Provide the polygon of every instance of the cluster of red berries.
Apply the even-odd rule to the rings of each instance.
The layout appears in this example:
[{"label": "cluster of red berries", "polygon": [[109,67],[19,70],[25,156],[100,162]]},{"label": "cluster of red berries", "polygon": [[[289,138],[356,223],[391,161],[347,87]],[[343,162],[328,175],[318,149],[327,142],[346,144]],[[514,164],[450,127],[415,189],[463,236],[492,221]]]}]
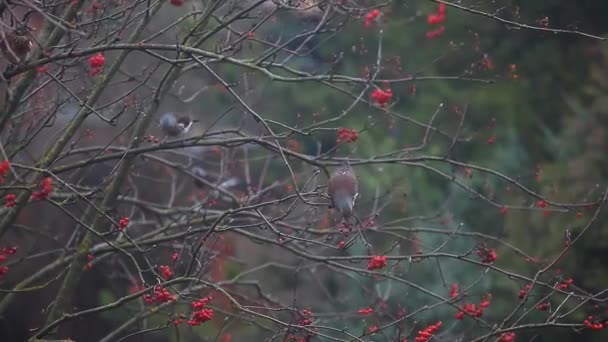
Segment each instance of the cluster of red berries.
[{"label": "cluster of red berries", "polygon": [[367,268],[368,270],[372,270],[381,269],[387,266],[387,256],[372,256],[372,258],[368,261]]},{"label": "cluster of red berries", "polygon": [[[547,205],[546,201],[542,200],[538,200],[540,201],[537,201],[536,206],[540,208],[546,208],[547,206]],[[550,211],[548,210],[544,210],[543,212],[544,216],[548,216],[550,213]]]},{"label": "cluster of red berries", "polygon": [[16,202],[16,195],[14,194],[7,194],[5,197],[5,206],[9,208],[11,208],[15,206]]},{"label": "cluster of red berries", "polygon": [[483,247],[479,247],[476,252],[476,253],[480,258],[482,263],[486,263],[488,264],[494,262],[497,258],[497,254],[495,249],[490,249],[484,246]]},{"label": "cluster of red berries", "polygon": [[130,219],[127,217],[123,217],[119,220],[118,224],[119,226],[119,230],[123,230],[128,227],[129,223],[130,223]]},{"label": "cluster of red berries", "polygon": [[3,255],[10,256],[16,254],[17,250],[17,246],[13,246],[9,247],[3,247],[2,252]]},{"label": "cluster of red berries", "polygon": [[531,288],[531,284],[526,284],[522,290],[520,290],[518,296],[520,300],[524,300],[527,296]]},{"label": "cluster of red berries", "polygon": [[180,313],[178,317],[178,318],[173,319],[172,322],[175,325],[179,325],[183,323],[184,323],[186,315],[182,313]]},{"label": "cluster of red berries", "polygon": [[89,65],[91,69],[89,73],[90,76],[94,76],[100,73],[105,63],[105,58],[103,54],[101,53],[97,53],[99,54],[94,55],[89,58]]},{"label": "cluster of red berries", "polygon": [[170,267],[165,265],[158,266],[164,280],[169,280],[173,275],[173,273]]},{"label": "cluster of red berries", "polygon": [[158,138],[153,135],[146,135],[144,136],[143,137],[143,141],[146,142],[154,143],[158,143],[161,141]]},{"label": "cluster of red berries", "polygon": [[357,130],[353,129],[345,128],[338,128],[338,134],[337,143],[341,143],[343,142],[348,143],[355,142],[358,138],[358,134]]},{"label": "cluster of red berries", "polygon": [[379,17],[380,13],[381,12],[377,9],[375,9],[371,11],[366,15],[365,20],[364,26],[367,28],[369,28],[374,21]]},{"label": "cluster of red berries", "polygon": [[436,25],[442,23],[445,19],[445,11],[446,7],[444,3],[440,3],[437,13],[430,13],[427,17],[427,23],[430,25]]},{"label": "cluster of red berries", "polygon": [[371,326],[367,329],[367,333],[369,334],[373,334],[377,332],[379,329],[377,325],[373,325]]},{"label": "cluster of red berries", "polygon": [[377,88],[372,92],[371,97],[371,99],[378,104],[381,108],[385,108],[387,103],[390,101],[393,95],[392,90],[388,88],[384,90]]},{"label": "cluster of red berries", "polygon": [[587,319],[584,320],[583,323],[586,327],[592,330],[600,330],[604,328],[608,327],[608,322],[606,322],[602,323],[594,320],[593,316],[588,316]]},{"label": "cluster of red berries", "polygon": [[176,296],[171,294],[168,290],[160,286],[156,286],[154,289],[154,295],[146,294],[142,297],[147,304],[151,304],[155,302],[160,303],[170,302],[176,300]]},{"label": "cluster of red berries", "polygon": [[40,190],[32,192],[31,199],[34,200],[39,200],[46,199],[53,191],[54,190],[53,185],[53,181],[51,177],[47,177],[43,178],[40,184]]},{"label": "cluster of red berries", "polygon": [[444,26],[440,26],[440,27],[434,30],[429,31],[426,33],[426,37],[429,39],[434,39],[440,36],[445,32],[445,28]]},{"label": "cluster of red berries", "polygon": [[550,304],[549,302],[545,302],[543,303],[539,303],[536,307],[537,310],[541,311],[545,311],[550,308]]},{"label": "cluster of red berries", "polygon": [[[4,247],[2,250],[2,254],[0,254],[0,262],[4,262],[6,260],[7,256],[10,256],[15,254],[17,250],[17,246],[12,246],[10,247]],[[1,266],[0,269],[0,277],[4,276],[5,275],[9,272],[9,267],[7,266]]]},{"label": "cluster of red berries", "polygon": [[10,169],[10,162],[7,160],[5,160],[0,163],[0,183],[4,183],[4,179],[7,175]]},{"label": "cluster of red berries", "polygon": [[185,2],[185,0],[171,0],[170,3],[175,6],[182,6]]},{"label": "cluster of red berries", "polygon": [[193,308],[194,309],[198,310],[204,308],[212,299],[211,295],[207,297],[204,297],[198,300],[192,302],[191,304]]},{"label": "cluster of red berries", "polygon": [[453,283],[455,284],[452,284],[450,289],[449,296],[450,298],[454,298],[458,296],[459,294],[459,285],[457,283]]},{"label": "cluster of red berries", "polygon": [[372,313],[373,313],[373,309],[371,307],[360,309],[356,312],[362,315],[368,315]]},{"label": "cluster of red berries", "polygon": [[442,321],[439,321],[435,324],[429,325],[429,326],[422,330],[418,331],[418,334],[416,338],[415,337],[415,342],[428,342],[436,332],[440,329],[442,325]]},{"label": "cluster of red berries", "polygon": [[88,261],[86,265],[85,265],[83,269],[86,271],[86,270],[90,270],[93,266],[92,262],[94,259],[94,255],[90,254],[88,254],[87,257],[87,261]]},{"label": "cluster of red berries", "polygon": [[490,303],[491,296],[488,295],[483,298],[479,305],[476,305],[472,303],[462,305],[460,310],[455,316],[456,319],[460,320],[464,319],[465,314],[478,318],[482,316],[484,309],[488,307]]},{"label": "cluster of red berries", "polygon": [[313,320],[313,314],[311,310],[305,309],[301,311],[302,320],[301,318],[297,325],[303,326],[307,326],[312,324]]},{"label": "cluster of red berries", "polygon": [[92,68],[99,68],[104,66],[105,62],[105,58],[103,54],[101,53],[97,53],[89,58],[89,66]]},{"label": "cluster of red berries", "polygon": [[195,310],[192,315],[192,319],[188,320],[188,324],[192,326],[197,326],[212,319],[214,312],[212,309],[205,308],[207,304],[211,301],[212,297],[204,297],[196,301],[192,301],[192,306]]},{"label": "cluster of red berries", "polygon": [[197,311],[193,312],[192,319],[188,320],[188,324],[192,326],[197,326],[206,322],[212,319],[214,312],[212,309],[202,309]]},{"label": "cluster of red berries", "polygon": [[561,290],[566,290],[573,284],[573,280],[572,278],[568,278],[568,279],[562,282],[559,283],[557,287]]},{"label": "cluster of red berries", "polygon": [[[446,7],[444,3],[440,3],[437,13],[430,13],[427,17],[427,23],[431,26],[438,25],[445,21],[446,15]],[[430,31],[425,34],[428,39],[433,39],[438,37],[442,35],[445,30],[445,26],[439,26],[439,27]]]},{"label": "cluster of red berries", "polygon": [[508,333],[503,333],[499,338],[498,342],[511,342],[515,341],[515,336],[516,336],[514,332],[506,332]]}]

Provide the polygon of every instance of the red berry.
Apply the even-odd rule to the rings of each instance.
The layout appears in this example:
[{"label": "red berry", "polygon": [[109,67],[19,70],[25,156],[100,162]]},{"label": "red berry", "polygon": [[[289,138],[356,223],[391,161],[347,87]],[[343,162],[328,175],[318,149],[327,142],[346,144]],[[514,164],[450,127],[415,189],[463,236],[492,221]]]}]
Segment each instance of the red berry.
[{"label": "red berry", "polygon": [[381,269],[387,266],[387,257],[385,256],[372,256],[372,257],[369,261],[367,267],[368,270],[372,270]]}]

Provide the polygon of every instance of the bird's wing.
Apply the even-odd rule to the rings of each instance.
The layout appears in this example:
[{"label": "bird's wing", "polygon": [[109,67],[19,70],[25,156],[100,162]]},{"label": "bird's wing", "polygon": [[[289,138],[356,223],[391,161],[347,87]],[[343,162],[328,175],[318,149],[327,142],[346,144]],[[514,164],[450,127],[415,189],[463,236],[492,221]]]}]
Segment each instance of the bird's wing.
[{"label": "bird's wing", "polygon": [[351,196],[355,196],[358,192],[358,184],[356,178],[346,174],[339,174],[334,176],[333,176],[328,185],[328,192],[330,195],[334,193],[337,187],[342,187],[349,190]]},{"label": "bird's wing", "polygon": [[178,122],[173,114],[173,113],[168,112],[170,113],[166,113],[161,116],[160,121],[163,124],[167,124],[174,125]]},{"label": "bird's wing", "polygon": [[177,120],[178,123],[182,123],[185,126],[189,125],[191,121],[189,117],[185,116],[179,116]]}]

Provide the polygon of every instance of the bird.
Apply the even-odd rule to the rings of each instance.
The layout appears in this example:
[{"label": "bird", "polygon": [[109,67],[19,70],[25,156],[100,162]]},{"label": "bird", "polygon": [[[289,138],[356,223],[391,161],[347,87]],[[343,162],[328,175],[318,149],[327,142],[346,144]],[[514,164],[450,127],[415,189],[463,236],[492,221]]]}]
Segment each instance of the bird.
[{"label": "bird", "polygon": [[163,133],[168,137],[175,137],[182,136],[188,133],[194,123],[199,121],[197,120],[193,120],[187,116],[176,116],[173,112],[169,112],[162,115],[160,119],[160,127]]},{"label": "bird", "polygon": [[328,182],[328,187],[327,192],[332,202],[332,205],[346,222],[352,217],[356,200],[358,196],[358,181],[352,169],[347,161],[344,161],[340,167],[334,171]]},{"label": "bird", "polygon": [[0,33],[0,48],[4,56],[12,64],[19,64],[26,60],[33,46],[28,27],[24,25],[20,25],[12,31]]}]

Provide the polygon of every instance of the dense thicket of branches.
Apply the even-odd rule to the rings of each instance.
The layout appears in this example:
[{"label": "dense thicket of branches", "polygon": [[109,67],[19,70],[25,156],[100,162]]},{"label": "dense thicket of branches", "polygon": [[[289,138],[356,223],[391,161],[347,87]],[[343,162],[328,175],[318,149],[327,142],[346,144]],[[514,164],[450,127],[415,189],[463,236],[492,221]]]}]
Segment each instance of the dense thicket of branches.
[{"label": "dense thicket of branches", "polygon": [[[2,0],[0,30],[3,74],[0,109],[0,188],[3,204],[0,213],[0,341],[45,340],[110,341],[534,341],[604,340],[608,329],[605,247],[606,158],[605,82],[606,60],[602,5],[553,1],[533,5],[516,2],[312,0],[66,0],[60,1]],[[328,178],[346,161],[359,181],[354,217],[344,221],[327,194]]]}]

